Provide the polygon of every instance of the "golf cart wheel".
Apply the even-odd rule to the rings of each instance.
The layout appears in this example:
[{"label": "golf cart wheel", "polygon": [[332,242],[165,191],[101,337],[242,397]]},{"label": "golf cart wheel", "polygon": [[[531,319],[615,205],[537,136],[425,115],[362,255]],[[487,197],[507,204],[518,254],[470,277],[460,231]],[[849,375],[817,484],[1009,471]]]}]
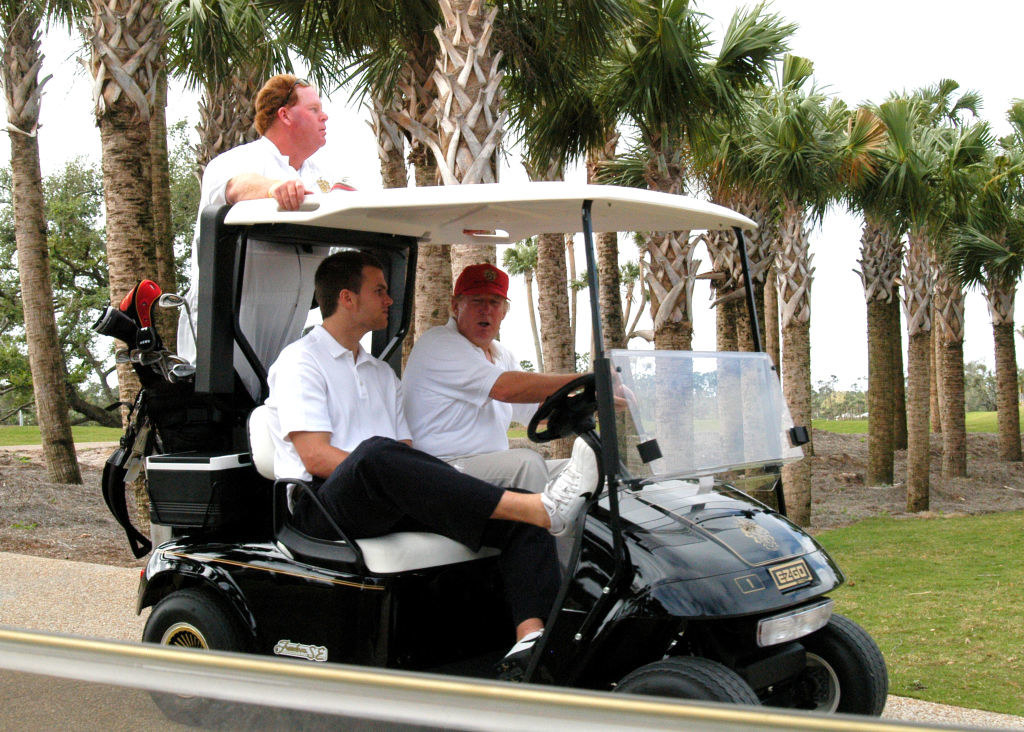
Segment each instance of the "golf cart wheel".
[{"label": "golf cart wheel", "polygon": [[[245,632],[230,610],[210,595],[197,589],[186,589],[174,592],[162,599],[155,607],[148,618],[143,634],[143,642],[178,648],[194,648],[233,651],[247,651],[249,646]],[[172,721],[195,726],[216,725],[228,718],[238,706],[217,700],[174,694],[152,692],[150,696],[166,717]]]},{"label": "golf cart wheel", "polygon": [[709,659],[698,657],[678,657],[655,662],[641,667],[626,675],[615,688],[614,692],[661,696],[682,699],[753,705],[759,705],[758,697],[746,681],[735,672],[722,664]]},{"label": "golf cart wheel", "polygon": [[797,708],[829,713],[834,712],[874,716],[880,716],[887,700],[888,680],[885,661],[876,643],[860,626],[843,616],[834,615],[824,628],[808,636],[801,641],[807,653],[807,666],[795,682],[794,697]]}]

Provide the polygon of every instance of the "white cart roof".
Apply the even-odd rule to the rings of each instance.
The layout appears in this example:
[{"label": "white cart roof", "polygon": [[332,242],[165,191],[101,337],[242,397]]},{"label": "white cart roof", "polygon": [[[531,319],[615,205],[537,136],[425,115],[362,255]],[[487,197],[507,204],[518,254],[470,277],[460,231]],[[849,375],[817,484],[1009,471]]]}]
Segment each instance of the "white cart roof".
[{"label": "white cart roof", "polygon": [[558,182],[540,182],[521,184],[486,184],[393,189],[374,191],[340,191],[308,196],[300,211],[279,211],[275,202],[268,199],[238,202],[227,214],[225,224],[236,225],[279,223],[300,224],[410,236],[433,243],[486,244],[514,242],[539,233],[573,233],[581,230],[581,208],[584,200],[593,200],[592,215],[594,232],[695,230],[700,229],[757,228],[752,220],[723,207],[683,196],[624,187],[574,184]]}]

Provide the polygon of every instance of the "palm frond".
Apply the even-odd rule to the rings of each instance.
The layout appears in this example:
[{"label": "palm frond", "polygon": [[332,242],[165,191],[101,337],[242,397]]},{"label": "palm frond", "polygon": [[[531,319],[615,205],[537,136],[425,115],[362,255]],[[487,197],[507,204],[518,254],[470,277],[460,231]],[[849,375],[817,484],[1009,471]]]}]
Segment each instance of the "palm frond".
[{"label": "palm frond", "polygon": [[783,59],[782,73],[780,79],[780,86],[799,88],[813,75],[814,65],[813,61],[807,58],[790,54],[786,54]]},{"label": "palm frond", "polygon": [[596,182],[600,183],[646,189],[647,181],[645,174],[648,162],[648,152],[644,146],[635,144],[623,153],[617,155],[614,160],[608,161],[598,168],[596,175]]}]

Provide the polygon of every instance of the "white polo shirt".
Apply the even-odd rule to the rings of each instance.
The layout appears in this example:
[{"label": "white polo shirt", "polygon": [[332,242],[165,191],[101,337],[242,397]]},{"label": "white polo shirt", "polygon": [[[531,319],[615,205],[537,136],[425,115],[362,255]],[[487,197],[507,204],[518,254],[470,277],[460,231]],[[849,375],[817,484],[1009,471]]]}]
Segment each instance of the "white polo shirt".
[{"label": "white polo shirt", "polygon": [[278,478],[311,478],[288,435],[297,431],[330,432],[330,445],[347,452],[353,451],[363,440],[373,436],[381,436],[406,441],[412,437],[404,416],[401,386],[391,367],[360,349],[356,358],[321,326],[316,326],[305,336],[286,347],[269,370],[268,378],[270,393],[266,403],[270,413],[269,423],[275,447],[275,472]]},{"label": "white polo shirt", "polygon": [[[195,316],[197,306],[198,258],[198,244],[201,214],[208,205],[226,204],[226,186],[231,179],[242,174],[250,173],[276,179],[288,180],[301,179],[308,190],[315,192],[327,192],[333,183],[325,170],[318,165],[315,154],[306,160],[298,170],[292,167],[287,156],[283,155],[272,141],[263,136],[252,142],[238,146],[222,153],[209,162],[204,171],[191,253],[191,287],[185,296]],[[177,338],[178,354],[190,361],[195,361],[195,346],[185,313],[180,314]],[[250,275],[247,271],[247,282]]]},{"label": "white polo shirt", "polygon": [[496,341],[491,341],[490,350],[494,363],[488,360],[483,350],[459,333],[455,319],[450,318],[446,325],[431,328],[418,339],[411,352],[402,379],[406,415],[413,437],[414,447],[443,459],[461,456],[508,450],[507,431],[513,419],[527,425],[538,404],[511,404],[492,399],[488,393],[503,372],[522,370],[513,353]]}]

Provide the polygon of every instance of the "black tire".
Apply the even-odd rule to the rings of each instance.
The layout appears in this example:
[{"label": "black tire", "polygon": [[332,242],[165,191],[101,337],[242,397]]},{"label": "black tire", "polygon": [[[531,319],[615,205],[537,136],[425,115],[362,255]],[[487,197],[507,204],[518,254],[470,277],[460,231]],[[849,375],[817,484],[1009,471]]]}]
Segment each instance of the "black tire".
[{"label": "black tire", "polygon": [[869,634],[852,620],[840,615],[834,615],[825,627],[800,641],[807,652],[808,666],[796,683],[802,691],[800,708],[809,708],[815,711],[880,716],[886,704],[888,687],[887,668],[881,652]]},{"label": "black tire", "polygon": [[[184,589],[172,593],[157,603],[146,623],[143,634],[143,642],[179,648],[183,647],[242,652],[248,651],[251,645],[248,635],[232,611],[212,595],[197,589]],[[218,700],[155,692],[150,696],[166,717],[172,721],[193,726],[217,725],[229,718],[238,706]]]},{"label": "black tire", "polygon": [[662,696],[680,699],[710,701],[737,704],[760,705],[757,695],[745,680],[735,672],[722,664],[709,659],[698,657],[676,657],[645,665],[626,675],[615,688],[614,692]]}]

